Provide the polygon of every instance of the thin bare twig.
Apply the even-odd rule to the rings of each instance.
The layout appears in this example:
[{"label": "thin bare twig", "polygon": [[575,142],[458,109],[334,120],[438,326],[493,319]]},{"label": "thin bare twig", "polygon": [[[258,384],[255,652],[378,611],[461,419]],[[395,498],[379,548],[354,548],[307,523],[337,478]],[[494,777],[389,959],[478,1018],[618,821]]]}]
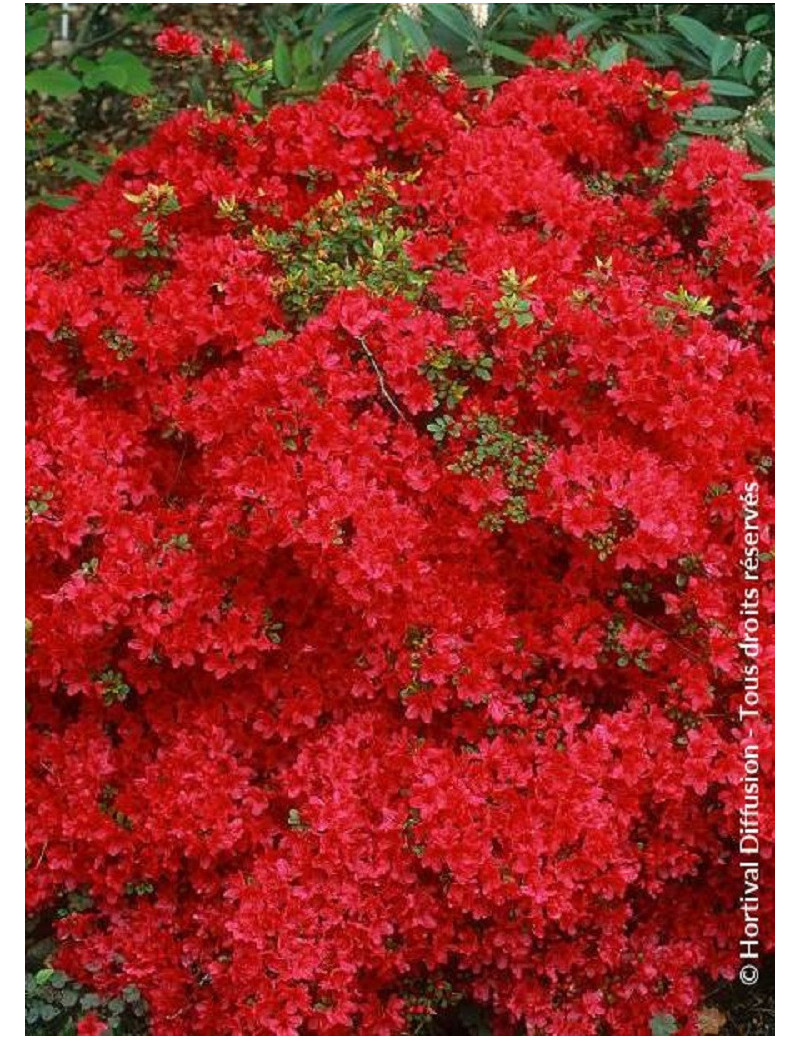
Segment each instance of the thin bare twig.
[{"label": "thin bare twig", "polygon": [[388,389],[382,369],[363,337],[355,337],[358,341],[376,375],[382,395],[399,418],[408,421],[407,417],[392,394]]}]

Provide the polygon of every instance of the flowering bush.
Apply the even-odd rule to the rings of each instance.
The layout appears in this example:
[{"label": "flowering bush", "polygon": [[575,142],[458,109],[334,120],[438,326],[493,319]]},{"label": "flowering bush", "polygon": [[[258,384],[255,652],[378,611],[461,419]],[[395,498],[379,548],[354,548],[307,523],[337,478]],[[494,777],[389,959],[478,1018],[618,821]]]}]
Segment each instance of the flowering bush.
[{"label": "flowering bush", "polygon": [[[742,929],[738,844],[741,766],[741,493],[756,488],[762,522],[762,616],[770,609],[772,271],[771,189],[744,155],[699,138],[678,158],[666,144],[702,92],[631,61],[600,73],[558,39],[535,45],[536,64],[490,97],[470,92],[436,55],[397,78],[370,55],[314,101],[274,108],[266,117],[185,110],[58,217],[34,210],[30,219],[28,380],[29,910],[57,908],[58,968],[104,995],[137,986],[157,1035],[384,1034],[422,1030],[434,1015],[464,1000],[486,1009],[496,1032],[646,1034],[659,1014],[691,1032],[707,980],[734,975]],[[766,641],[759,660],[763,704],[752,733],[762,752],[762,942],[771,945],[771,659]]]}]

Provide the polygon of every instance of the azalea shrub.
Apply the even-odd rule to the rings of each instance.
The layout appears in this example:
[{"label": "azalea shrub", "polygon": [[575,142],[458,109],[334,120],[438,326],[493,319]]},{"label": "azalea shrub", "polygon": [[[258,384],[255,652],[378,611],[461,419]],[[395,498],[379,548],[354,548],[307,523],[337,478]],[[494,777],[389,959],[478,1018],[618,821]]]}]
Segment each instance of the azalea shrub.
[{"label": "azalea shrub", "polygon": [[[370,53],[315,99],[253,111],[183,110],[63,212],[31,210],[28,293],[28,805],[28,912],[53,921],[56,970],[106,1001],[127,990],[145,1003],[153,1035],[389,1034],[423,1032],[457,1007],[477,1009],[493,1033],[648,1035],[655,1019],[690,1033],[712,980],[734,978],[743,926],[738,845],[742,781],[742,494],[757,498],[760,519],[761,705],[749,739],[761,748],[761,948],[772,946],[771,508],[772,504],[772,187],[751,159],[712,138],[670,147],[682,118],[707,95],[633,59],[601,72],[560,38],[537,41],[531,66],[492,94],[468,89],[436,52],[401,75]],[[102,1032],[104,1003],[96,1002],[81,1031]]]}]

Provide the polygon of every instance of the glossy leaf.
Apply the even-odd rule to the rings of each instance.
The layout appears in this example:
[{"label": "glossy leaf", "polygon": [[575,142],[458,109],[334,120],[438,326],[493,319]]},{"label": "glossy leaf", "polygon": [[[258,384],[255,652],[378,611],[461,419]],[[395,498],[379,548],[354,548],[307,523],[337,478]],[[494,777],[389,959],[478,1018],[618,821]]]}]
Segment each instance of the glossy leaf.
[{"label": "glossy leaf", "polygon": [[26,75],[25,82],[25,92],[34,92],[59,99],[71,96],[79,92],[81,88],[81,81],[73,74],[67,70],[58,66],[51,66],[33,71]]},{"label": "glossy leaf", "polygon": [[762,43],[757,43],[745,55],[742,65],[742,71],[745,81],[749,84],[753,82],[766,63],[770,53],[767,47]]},{"label": "glossy leaf", "polygon": [[774,145],[761,135],[753,131],[746,130],[744,136],[751,151],[754,155],[770,164],[774,164],[775,160],[775,150]]},{"label": "glossy leaf", "polygon": [[50,37],[50,33],[47,27],[42,26],[26,29],[25,36],[25,55],[27,56],[43,48],[47,43]]},{"label": "glossy leaf", "polygon": [[430,44],[423,28],[419,21],[402,10],[399,10],[396,15],[397,26],[410,43],[415,53],[419,56],[424,58],[430,50]]},{"label": "glossy leaf", "polygon": [[710,64],[712,75],[715,75],[728,65],[732,60],[736,54],[737,46],[736,41],[730,37],[720,37],[712,52],[710,59]]},{"label": "glossy leaf", "polygon": [[624,63],[627,59],[627,44],[623,41],[616,41],[607,48],[599,53],[596,58],[596,62],[598,66],[603,72],[617,65]]},{"label": "glossy leaf", "polygon": [[531,65],[532,61],[529,56],[515,49],[493,41],[488,41],[485,45],[486,49],[494,55],[514,64],[525,65]]},{"label": "glossy leaf", "polygon": [[715,96],[728,97],[754,97],[755,93],[752,89],[744,84],[732,80],[718,79],[709,79],[705,81]]},{"label": "glossy leaf", "polygon": [[292,84],[294,76],[292,57],[285,39],[283,36],[279,36],[276,41],[273,56],[273,65],[276,79],[280,86],[284,87],[288,87]]},{"label": "glossy leaf", "polygon": [[702,105],[692,109],[691,116],[692,120],[709,121],[729,121],[733,119],[739,118],[741,114],[739,110],[728,106]]},{"label": "glossy leaf", "polygon": [[447,3],[440,4],[436,3],[422,4],[421,7],[425,14],[453,35],[468,43],[475,42],[477,38],[474,26],[456,5]]},{"label": "glossy leaf", "polygon": [[720,37],[695,18],[684,15],[674,15],[669,18],[669,22],[677,31],[682,36],[710,58],[719,44]]}]

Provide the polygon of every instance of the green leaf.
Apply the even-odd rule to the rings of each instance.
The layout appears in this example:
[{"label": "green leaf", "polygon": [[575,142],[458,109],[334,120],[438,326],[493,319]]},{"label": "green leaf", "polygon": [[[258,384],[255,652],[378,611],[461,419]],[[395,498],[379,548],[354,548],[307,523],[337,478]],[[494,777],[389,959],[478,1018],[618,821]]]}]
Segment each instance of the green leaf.
[{"label": "green leaf", "polygon": [[616,65],[623,63],[627,60],[627,45],[625,41],[618,40],[597,55],[595,60],[598,67],[601,71],[606,71]]},{"label": "green leaf", "polygon": [[447,3],[431,3],[420,5],[425,14],[458,38],[468,43],[476,43],[477,36],[473,25],[456,5]]},{"label": "green leaf", "polygon": [[567,31],[567,38],[571,41],[576,39],[580,36],[588,37],[602,29],[606,26],[607,16],[597,13],[592,13],[573,24]]},{"label": "green leaf", "polygon": [[74,159],[62,159],[59,163],[60,169],[69,177],[86,181],[93,184],[99,183],[102,179],[102,174],[87,163]]},{"label": "green leaf", "polygon": [[658,65],[667,65],[672,63],[672,58],[669,48],[669,38],[663,34],[641,34],[627,33],[627,39],[642,51],[653,62]]},{"label": "green leaf", "polygon": [[751,151],[758,157],[768,163],[774,164],[775,160],[775,152],[774,145],[765,138],[753,131],[748,130],[743,134]]},{"label": "green leaf", "polygon": [[752,83],[765,64],[770,54],[768,49],[763,43],[758,43],[746,53],[742,66],[743,77],[748,84]]},{"label": "green leaf", "polygon": [[729,37],[719,37],[718,41],[714,48],[710,57],[710,64],[712,75],[716,76],[733,58],[736,52],[736,41]]},{"label": "green leaf", "polygon": [[26,28],[25,37],[25,53],[26,57],[35,52],[43,48],[48,42],[50,37],[50,33],[47,27],[43,27]]},{"label": "green leaf", "polygon": [[741,114],[739,110],[728,106],[701,105],[693,109],[690,114],[691,119],[703,121],[728,121],[738,118]]},{"label": "green leaf", "polygon": [[125,69],[112,65],[107,66],[97,62],[95,68],[87,70],[84,76],[84,87],[91,91],[105,84],[119,90],[124,91],[128,81]]},{"label": "green leaf", "polygon": [[720,79],[709,79],[705,81],[715,96],[746,97],[751,97],[755,96],[755,92],[749,87],[736,81]]},{"label": "green leaf", "polygon": [[311,66],[312,62],[312,57],[310,47],[306,41],[302,40],[296,44],[292,50],[292,64],[294,69],[298,76],[302,76]]},{"label": "green leaf", "polygon": [[275,45],[273,60],[275,75],[278,83],[281,87],[288,88],[293,83],[294,73],[292,58],[284,36],[278,36]]},{"label": "green leaf", "polygon": [[669,23],[682,36],[710,58],[718,44],[720,37],[696,19],[683,15],[675,15],[668,18]]},{"label": "green leaf", "polygon": [[[697,123],[685,122],[684,129],[688,134],[715,137],[719,137],[719,127],[713,123]],[[688,140],[681,135],[677,135],[674,139],[675,143],[682,148],[688,144]]]},{"label": "green leaf", "polygon": [[[114,74],[117,78],[117,83],[111,84],[131,95],[150,94],[153,90],[153,86],[148,68],[138,56],[127,50],[115,49],[105,53],[101,61],[103,67],[116,70]],[[124,83],[122,74],[124,70]]]},{"label": "green leaf", "polygon": [[532,65],[532,60],[529,56],[518,50],[493,41],[487,41],[484,46],[489,52],[509,62],[522,65]]},{"label": "green leaf", "polygon": [[341,67],[372,34],[378,21],[377,17],[366,22],[360,23],[340,36],[334,39],[329,48],[323,64],[323,73],[326,77]]},{"label": "green leaf", "polygon": [[147,20],[152,15],[153,4],[133,3],[127,4],[125,12],[127,16],[128,21],[133,24],[137,24]]},{"label": "green leaf", "polygon": [[678,1025],[673,1015],[660,1013],[652,1017],[650,1021],[651,1031],[651,1035],[656,1036],[671,1036],[677,1033]]},{"label": "green leaf", "polygon": [[71,96],[79,92],[81,88],[81,81],[69,71],[58,66],[48,66],[48,67],[30,72],[25,77],[25,90],[47,96],[51,96],[59,99]]},{"label": "green leaf", "polygon": [[748,34],[758,32],[766,28],[769,24],[770,19],[768,14],[758,14],[749,18],[745,24],[745,30]]},{"label": "green leaf", "polygon": [[326,6],[325,15],[314,25],[311,35],[312,42],[320,43],[329,39],[332,44],[349,30],[369,25],[372,32],[376,27],[385,10],[385,4],[354,4],[331,4]]},{"label": "green leaf", "polygon": [[83,85],[88,89],[92,90],[104,84],[134,96],[152,93],[153,87],[149,70],[139,57],[129,51],[118,49],[107,51],[97,62],[81,57],[76,58],[73,67],[83,74]]},{"label": "green leaf", "polygon": [[762,181],[764,180],[775,181],[775,171],[774,167],[767,167],[759,171],[744,174],[743,179],[755,181]]},{"label": "green leaf", "polygon": [[206,100],[206,93],[204,84],[201,78],[196,74],[192,74],[189,79],[189,98],[192,103],[198,105],[204,104]]},{"label": "green leaf", "polygon": [[44,193],[29,200],[31,205],[40,204],[56,209],[67,209],[78,201],[75,197],[66,195],[56,195]]},{"label": "green leaf", "polygon": [[390,61],[398,68],[402,66],[404,55],[404,41],[394,25],[390,22],[386,22],[380,28],[376,42],[377,48],[386,61]]},{"label": "green leaf", "polygon": [[464,77],[464,82],[466,86],[472,89],[476,89],[492,87],[507,81],[507,77],[499,75],[490,75],[479,74]]},{"label": "green leaf", "polygon": [[410,16],[403,10],[398,10],[396,17],[398,27],[402,33],[404,33],[411,45],[414,52],[421,57],[425,57],[431,48],[426,34],[420,23],[414,18]]}]

